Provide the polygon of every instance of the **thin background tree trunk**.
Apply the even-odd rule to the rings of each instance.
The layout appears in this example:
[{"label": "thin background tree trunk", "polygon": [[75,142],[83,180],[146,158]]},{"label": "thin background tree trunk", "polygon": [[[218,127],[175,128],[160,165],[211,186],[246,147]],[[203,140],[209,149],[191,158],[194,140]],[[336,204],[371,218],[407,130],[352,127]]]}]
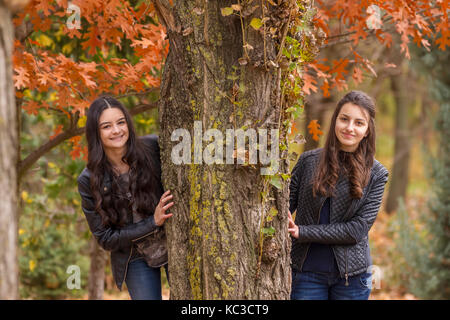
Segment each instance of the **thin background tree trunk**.
[{"label": "thin background tree trunk", "polygon": [[108,253],[100,247],[94,237],[91,237],[90,244],[90,269],[88,281],[88,300],[103,300],[104,291],[105,285],[105,268],[108,261]]},{"label": "thin background tree trunk", "polygon": [[[318,120],[318,122],[321,126],[320,129],[325,132],[329,128],[325,127],[325,121],[324,123],[326,113],[329,108],[335,106],[332,102],[333,97],[323,97],[320,92],[311,95],[306,103],[305,110],[304,135],[306,138],[306,142],[304,146],[304,151],[312,150],[319,147],[319,141],[312,140],[312,135],[308,133],[309,131],[308,126],[311,120]],[[325,136],[322,137],[325,139]]]},{"label": "thin background tree trunk", "polygon": [[11,60],[14,30],[11,18],[11,12],[1,0],[0,3],[0,170],[1,174],[0,185],[0,293],[0,299],[18,299],[18,273],[17,250],[17,194],[18,190],[16,166],[17,162],[18,137],[17,134],[17,120],[14,91],[12,72],[12,64]]},{"label": "thin background tree trunk", "polygon": [[399,65],[402,71],[398,74],[391,76],[391,89],[393,93],[395,102],[395,135],[394,158],[392,173],[390,180],[390,184],[389,191],[385,208],[386,212],[391,213],[397,209],[399,198],[405,198],[408,184],[409,166],[411,148],[409,118],[409,110],[414,102],[415,94],[411,91],[411,87],[407,85],[411,76],[410,72],[403,66]]}]

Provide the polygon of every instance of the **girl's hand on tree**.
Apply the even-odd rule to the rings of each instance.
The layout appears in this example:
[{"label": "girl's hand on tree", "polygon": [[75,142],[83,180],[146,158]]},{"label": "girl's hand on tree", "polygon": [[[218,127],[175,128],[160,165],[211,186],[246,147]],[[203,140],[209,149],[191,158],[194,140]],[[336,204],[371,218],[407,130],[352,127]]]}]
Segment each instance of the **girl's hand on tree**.
[{"label": "girl's hand on tree", "polygon": [[299,229],[297,225],[295,223],[290,212],[288,212],[288,219],[289,223],[288,230],[292,237],[297,238],[298,240],[299,234]]},{"label": "girl's hand on tree", "polygon": [[170,208],[170,207],[174,205],[174,201],[167,204],[166,203],[174,197],[170,194],[170,190],[167,190],[162,196],[155,210],[154,216],[155,224],[158,226],[162,226],[167,219],[171,217],[174,214],[170,213],[166,214],[166,210]]}]

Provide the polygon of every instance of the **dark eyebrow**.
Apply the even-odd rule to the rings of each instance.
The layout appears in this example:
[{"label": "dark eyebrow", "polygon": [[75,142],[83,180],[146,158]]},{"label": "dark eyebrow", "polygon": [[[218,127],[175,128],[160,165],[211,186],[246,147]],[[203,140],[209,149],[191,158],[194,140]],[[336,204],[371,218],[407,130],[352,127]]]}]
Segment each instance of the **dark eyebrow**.
[{"label": "dark eyebrow", "polygon": [[[105,122],[103,122],[98,125],[101,126],[103,126],[101,125],[112,123],[108,121]],[[124,118],[126,117],[123,117],[119,119],[115,122],[118,122],[126,119]]]},{"label": "dark eyebrow", "polygon": [[[364,121],[368,121],[365,119],[359,118],[358,120],[358,118],[355,120]],[[340,114],[349,118],[350,118],[350,116],[346,114]]]}]

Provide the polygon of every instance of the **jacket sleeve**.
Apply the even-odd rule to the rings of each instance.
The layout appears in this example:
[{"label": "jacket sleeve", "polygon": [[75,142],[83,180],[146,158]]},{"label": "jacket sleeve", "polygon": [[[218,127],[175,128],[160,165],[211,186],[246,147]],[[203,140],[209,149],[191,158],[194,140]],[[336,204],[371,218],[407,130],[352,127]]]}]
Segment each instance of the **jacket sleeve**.
[{"label": "jacket sleeve", "polygon": [[325,224],[319,225],[299,225],[299,237],[297,240],[301,242],[310,242],[326,244],[356,244],[367,236],[377,216],[381,203],[386,183],[388,179],[388,173],[385,169],[384,172],[376,177],[373,186],[362,205],[358,208],[353,216],[348,221],[340,223]]},{"label": "jacket sleeve", "polygon": [[80,176],[78,179],[78,190],[80,194],[82,202],[82,209],[84,213],[91,231],[100,246],[105,250],[112,251],[125,248],[130,246],[132,242],[152,232],[158,228],[154,221],[153,215],[136,223],[131,224],[119,229],[104,226],[100,215],[95,210],[95,202],[90,190],[89,177],[85,176]]},{"label": "jacket sleeve", "polygon": [[289,210],[292,214],[296,211],[298,203],[298,195],[299,183],[303,161],[303,157],[301,155],[298,161],[294,167],[291,173],[291,176],[289,188]]}]

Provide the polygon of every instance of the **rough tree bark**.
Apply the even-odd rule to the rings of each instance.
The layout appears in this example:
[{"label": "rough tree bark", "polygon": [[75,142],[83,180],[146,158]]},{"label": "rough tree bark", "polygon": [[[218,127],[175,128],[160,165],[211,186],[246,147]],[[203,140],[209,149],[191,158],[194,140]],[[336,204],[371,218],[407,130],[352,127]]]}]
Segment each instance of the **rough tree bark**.
[{"label": "rough tree bark", "polygon": [[[194,154],[190,164],[175,165],[171,159],[172,148],[180,142],[170,140],[174,130],[182,128],[187,130],[192,138],[192,151],[198,152],[195,146],[194,121],[200,121],[204,133],[207,129],[214,128],[220,131],[225,141],[226,129],[237,129],[280,128],[280,120],[284,117],[280,104],[281,91],[280,86],[281,70],[268,61],[276,61],[278,52],[275,43],[268,37],[264,40],[262,34],[248,26],[253,17],[269,16],[281,22],[278,27],[282,29],[288,21],[288,16],[281,18],[276,15],[288,1],[269,12],[262,12],[259,1],[252,1],[253,12],[241,19],[239,15],[222,16],[221,9],[238,3],[234,1],[176,1],[173,7],[166,1],[154,1],[161,22],[166,25],[170,46],[162,81],[159,113],[161,129],[160,142],[164,186],[173,192],[175,204],[172,211],[175,215],[166,225],[168,235],[171,299],[288,299],[290,292],[290,239],[287,232],[288,188],[287,181],[283,182],[280,190],[271,186],[261,173],[258,166],[226,164],[226,149],[223,145],[223,164],[205,164],[204,159],[196,163]],[[262,228],[270,225],[276,230],[273,237],[262,237]],[[288,166],[287,161],[281,160],[279,166],[279,172],[287,172]],[[271,208],[278,211],[271,222],[266,220]],[[268,200],[264,202],[261,197],[262,190],[268,190]],[[201,152],[211,142],[204,140]],[[247,44],[248,60],[243,47],[243,43]],[[285,138],[280,129],[280,141]]]},{"label": "rough tree bark", "polygon": [[24,4],[24,1],[11,1],[0,0],[0,170],[1,174],[0,185],[0,202],[1,206],[0,215],[0,299],[18,299],[18,273],[17,250],[17,193],[18,189],[17,168],[18,129],[17,120],[17,114],[12,74],[12,63],[11,59],[14,35],[14,28],[12,22],[12,11],[17,9]]}]

